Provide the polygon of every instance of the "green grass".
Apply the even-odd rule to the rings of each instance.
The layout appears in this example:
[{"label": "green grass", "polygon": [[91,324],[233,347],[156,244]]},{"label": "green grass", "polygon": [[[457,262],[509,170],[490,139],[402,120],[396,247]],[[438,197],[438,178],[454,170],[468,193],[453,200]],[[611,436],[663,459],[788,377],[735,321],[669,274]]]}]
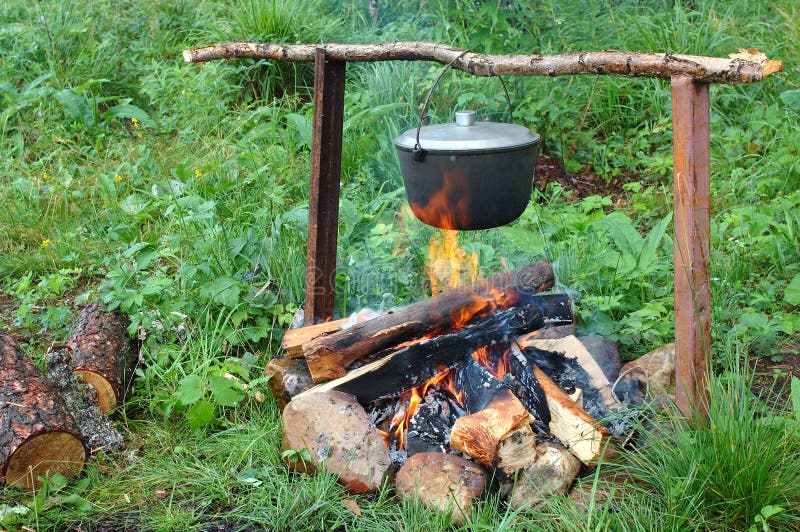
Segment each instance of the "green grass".
[{"label": "green grass", "polygon": [[[82,481],[53,480],[35,496],[4,487],[0,493],[0,528],[93,529],[102,521],[132,528],[206,530],[212,523],[273,529],[438,530],[451,528],[451,519],[398,500],[390,488],[371,496],[350,497],[327,475],[308,477],[287,472],[280,459],[280,421],[261,374],[304,295],[311,116],[309,66],[247,61],[184,65],[180,50],[224,40],[252,39],[285,42],[432,40],[492,53],[559,53],[580,50],[619,49],[719,55],[753,46],[784,62],[784,72],[752,86],[712,86],[712,270],[714,365],[709,425],[694,430],[669,417],[657,428],[665,437],[627,457],[622,466],[639,484],[595,486],[612,492],[609,504],[584,510],[557,498],[537,514],[514,513],[494,497],[481,504],[465,530],[693,530],[797,528],[798,433],[754,418],[792,414],[748,395],[745,356],[779,357],[782,349],[800,344],[797,286],[800,282],[800,157],[798,153],[800,18],[795,1],[705,2],[576,0],[517,3],[437,0],[382,3],[379,25],[373,26],[364,2],[353,0],[250,0],[235,9],[217,0],[137,3],[102,0],[80,7],[62,0],[0,3],[0,259],[0,292],[15,308],[1,320],[29,339],[23,346],[36,360],[67,332],[74,302],[100,298],[132,315],[132,331],[145,335],[142,367],[131,402],[115,418],[131,441],[131,453],[90,461]],[[552,183],[511,226],[459,236],[464,246],[478,254],[486,274],[541,258],[554,261],[560,285],[576,297],[580,330],[617,339],[627,360],[673,339],[670,84],[659,80],[579,77],[508,79],[516,120],[543,135],[545,153],[573,171],[589,166],[605,182],[624,181],[618,205],[602,194],[574,202],[565,188]],[[367,306],[384,308],[420,299],[430,290],[424,275],[427,245],[434,231],[414,219],[405,204],[392,138],[416,124],[419,105],[442,67],[428,63],[348,64],[336,309],[339,316]],[[453,106],[471,107],[494,119],[506,117],[506,101],[498,81],[451,71],[432,95],[432,120],[450,121]],[[341,500],[356,499],[364,515],[355,518]]]}]

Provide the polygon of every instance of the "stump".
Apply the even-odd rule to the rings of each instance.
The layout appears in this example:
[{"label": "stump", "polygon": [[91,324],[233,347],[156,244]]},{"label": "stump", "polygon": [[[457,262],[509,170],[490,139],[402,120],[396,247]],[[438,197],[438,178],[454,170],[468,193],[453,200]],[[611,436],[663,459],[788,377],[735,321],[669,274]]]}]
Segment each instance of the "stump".
[{"label": "stump", "polygon": [[33,361],[23,353],[16,342],[0,330],[0,482],[25,489],[39,487],[38,477],[57,472],[69,477],[79,474],[87,457],[87,450],[73,419],[68,412],[62,398],[54,391]]}]

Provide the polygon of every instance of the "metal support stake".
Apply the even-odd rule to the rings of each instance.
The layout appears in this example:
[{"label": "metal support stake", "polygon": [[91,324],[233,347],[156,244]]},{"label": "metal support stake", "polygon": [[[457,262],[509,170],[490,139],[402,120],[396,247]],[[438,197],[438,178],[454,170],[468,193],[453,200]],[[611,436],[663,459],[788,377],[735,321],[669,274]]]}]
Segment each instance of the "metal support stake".
[{"label": "metal support stake", "polygon": [[676,359],[676,401],[681,411],[688,419],[702,422],[707,418],[708,388],[707,381],[710,368],[710,320],[711,314],[709,252],[710,248],[710,175],[709,84],[695,82],[691,76],[679,75],[671,78],[673,121],[674,190],[674,230],[675,339]]},{"label": "metal support stake", "polygon": [[316,48],[315,53],[315,71],[313,109],[313,132],[311,152],[311,168],[305,306],[305,324],[309,325],[330,319],[333,314],[334,302],[341,161],[346,62],[342,61],[327,61],[324,48]]}]

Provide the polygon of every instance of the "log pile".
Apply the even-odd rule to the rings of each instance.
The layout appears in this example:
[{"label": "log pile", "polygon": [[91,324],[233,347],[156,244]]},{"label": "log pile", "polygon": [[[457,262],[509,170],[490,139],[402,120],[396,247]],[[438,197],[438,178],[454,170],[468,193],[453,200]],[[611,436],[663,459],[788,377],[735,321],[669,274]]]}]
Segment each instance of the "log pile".
[{"label": "log pile", "polygon": [[9,335],[0,330],[0,483],[26,489],[38,488],[40,477],[57,472],[69,477],[78,475],[90,453],[100,450],[118,451],[124,448],[124,440],[107,416],[107,412],[120,405],[133,374],[133,368],[138,360],[138,350],[126,331],[129,321],[122,314],[106,312],[101,304],[89,304],[83,309],[71,330],[64,346],[55,347],[46,356],[46,377]]},{"label": "log pile", "polygon": [[[597,419],[619,407],[608,379],[592,356],[574,336],[541,344],[534,332],[573,323],[571,301],[564,294],[544,294],[555,285],[551,265],[541,262],[470,284],[354,324],[346,319],[289,330],[283,340],[284,354],[269,364],[270,385],[279,403],[292,415],[284,418],[284,441],[300,442],[317,467],[330,455],[331,430],[319,435],[291,419],[325,419],[329,427],[341,427],[342,434],[360,433],[361,439],[382,436],[398,471],[398,493],[414,492],[426,502],[424,493],[440,492],[441,472],[431,465],[441,461],[429,457],[435,450],[468,457],[477,468],[492,471],[506,484],[514,505],[565,492],[576,475],[612,455],[612,432]],[[317,413],[315,406],[326,402],[312,399],[333,393],[342,393],[349,397],[348,407]],[[365,409],[372,425],[352,426],[352,408]],[[442,510],[441,497],[430,495],[428,504]],[[448,380],[447,387],[428,392],[431,383]],[[417,491],[408,486],[409,478],[424,479]],[[379,488],[386,475],[370,485],[369,492]],[[412,468],[414,474],[404,475],[405,467]],[[419,452],[426,458],[413,459]]]}]

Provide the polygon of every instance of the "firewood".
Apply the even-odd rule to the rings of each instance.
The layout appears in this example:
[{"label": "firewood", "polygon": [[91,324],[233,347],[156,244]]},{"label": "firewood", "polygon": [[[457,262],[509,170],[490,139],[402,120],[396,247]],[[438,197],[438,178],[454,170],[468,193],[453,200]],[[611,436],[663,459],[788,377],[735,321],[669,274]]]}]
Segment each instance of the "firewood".
[{"label": "firewood", "polygon": [[536,441],[534,433],[529,424],[525,424],[506,434],[498,444],[497,449],[496,467],[507,476],[512,477],[516,471],[527,468],[535,462],[537,458]]},{"label": "firewood", "polygon": [[567,323],[573,320],[570,300],[565,294],[531,296],[530,301],[522,306],[496,311],[459,331],[423,340],[392,351],[375,361],[350,371],[343,377],[316,386],[300,395],[334,389],[355,395],[365,404],[381,398],[392,397],[419,385],[462,360],[479,347],[501,339],[505,336],[516,336],[522,331],[531,331],[551,323]]},{"label": "firewood", "polygon": [[294,359],[287,356],[285,357],[276,357],[270,360],[266,367],[265,374],[270,377],[268,384],[279,408],[283,409],[290,400],[295,396],[311,388],[314,384],[307,366],[304,360],[300,359]]},{"label": "firewood", "polygon": [[355,362],[383,349],[405,341],[431,334],[444,334],[460,328],[471,320],[482,317],[499,308],[507,308],[522,303],[533,294],[551,288],[554,283],[553,270],[548,262],[539,262],[485,279],[394,310],[376,318],[358,323],[349,328],[317,339],[303,345],[303,351],[315,382],[322,382],[344,376],[347,368]]},{"label": "firewood", "polygon": [[533,370],[536,378],[544,389],[551,418],[549,426],[551,432],[565,444],[575,456],[585,463],[595,463],[610,450],[610,432],[599,424],[582,408],[576,403],[544,373],[541,369],[534,365]]},{"label": "firewood", "polygon": [[80,473],[87,457],[87,450],[73,419],[69,414],[62,398],[54,391],[33,361],[25,355],[12,338],[0,330],[0,482],[26,489],[38,487],[37,477],[44,476],[47,471],[61,473],[68,477],[76,476]]},{"label": "firewood", "polygon": [[560,339],[549,339],[541,340],[535,337],[526,338],[519,342],[520,347],[535,347],[542,350],[557,352],[568,358],[573,358],[588,373],[588,384],[597,390],[604,404],[611,408],[617,408],[619,403],[613,395],[610,382],[598,364],[580,340],[571,335]]},{"label": "firewood", "polygon": [[453,426],[450,437],[451,448],[464,453],[481,463],[489,467],[493,466],[498,457],[498,448],[501,442],[511,432],[533,421],[530,415],[523,405],[513,394],[510,390],[504,389],[494,397],[484,409],[476,413],[458,418]]},{"label": "firewood", "polygon": [[108,412],[122,404],[127,389],[134,376],[134,369],[138,361],[138,352],[134,340],[126,333],[130,322],[128,317],[120,313],[107,312],[103,304],[91,303],[82,310],[70,331],[66,346],[72,350],[72,371],[87,383],[93,386],[97,392],[99,405],[103,412]]},{"label": "firewood", "polygon": [[669,79],[673,76],[685,74],[700,82],[733,84],[759,81],[773,73],[782,71],[782,62],[768,59],[763,53],[751,54],[746,53],[734,54],[727,58],[709,57],[668,53],[650,53],[615,51],[585,52],[556,55],[489,55],[465,51],[445,44],[428,42],[398,42],[375,44],[287,44],[231,42],[182,51],[185,62],[203,62],[221,59],[247,58],[286,61],[313,61],[316,48],[324,48],[327,58],[333,61],[352,61],[424,60],[438,62],[477,76],[522,75],[550,76],[584,74],[598,75],[603,74]]},{"label": "firewood", "polygon": [[285,355],[292,357],[299,357],[303,356],[302,345],[307,343],[320,337],[341,330],[343,326],[347,324],[349,320],[348,318],[341,319],[307,326],[288,329],[284,335],[281,346]]}]

